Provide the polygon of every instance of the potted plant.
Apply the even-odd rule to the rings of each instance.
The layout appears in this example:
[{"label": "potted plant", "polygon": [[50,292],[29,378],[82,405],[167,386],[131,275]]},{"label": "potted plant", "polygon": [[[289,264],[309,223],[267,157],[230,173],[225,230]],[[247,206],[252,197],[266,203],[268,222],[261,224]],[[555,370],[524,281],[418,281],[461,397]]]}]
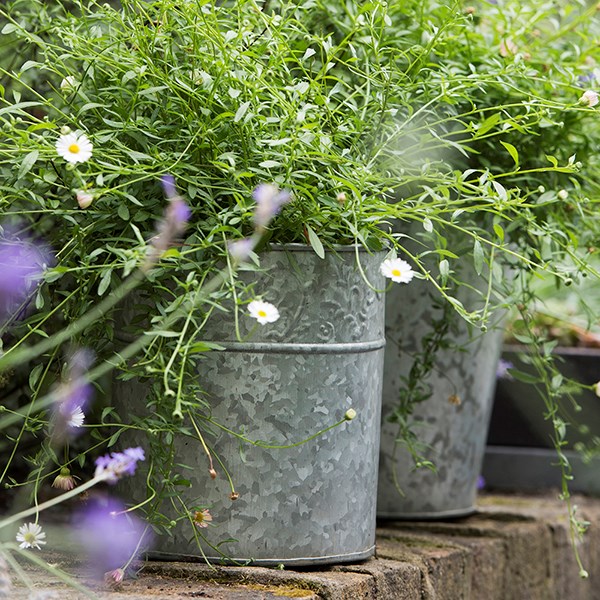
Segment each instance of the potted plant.
[{"label": "potted plant", "polygon": [[[67,327],[63,339],[93,345],[99,358],[109,361],[116,348],[122,378],[148,385],[133,420],[125,382],[113,385],[113,406],[105,406],[93,431],[99,442],[111,445],[123,434],[147,434],[149,490],[139,499],[161,533],[177,532],[178,554],[195,554],[206,525],[253,518],[253,504],[270,489],[261,475],[268,454],[286,461],[268,484],[280,486],[258,524],[277,528],[301,518],[305,532],[290,532],[296,541],[259,531],[264,547],[245,531],[223,527],[200,550],[220,559],[222,540],[236,536],[247,546],[226,548],[230,558],[291,562],[357,560],[373,553],[382,348],[383,272],[391,277],[406,264],[386,253],[395,246],[395,237],[383,226],[391,213],[385,195],[391,181],[388,171],[370,166],[382,150],[379,136],[391,122],[398,99],[388,108],[387,92],[400,93],[399,81],[390,86],[387,69],[375,69],[376,45],[356,46],[355,38],[387,28],[384,7],[374,13],[358,8],[350,18],[336,10],[283,6],[267,11],[249,1],[235,7],[192,4],[125,2],[121,10],[95,5],[55,17],[49,29],[50,43],[40,39],[7,10],[5,31],[38,45],[43,61],[27,61],[19,70],[38,74],[45,86],[31,85],[14,73],[7,108],[5,153],[21,138],[24,151],[3,172],[13,213],[25,215],[26,227],[48,238],[61,258],[37,296],[36,332],[59,307]],[[315,370],[305,372],[301,397],[306,408],[293,406],[277,429],[260,385],[246,392],[262,432],[246,434],[247,423],[228,423],[236,404],[220,416],[224,399],[211,397],[211,361],[223,359],[256,320],[267,336],[251,344],[292,345],[285,361],[310,363]],[[331,372],[344,370],[313,354],[327,341],[347,366],[348,383],[330,400]],[[250,453],[257,466],[248,480],[226,492],[211,479],[245,467]],[[233,440],[254,440],[241,458],[223,456],[216,433],[229,428]],[[166,218],[155,228],[165,200],[157,182],[166,172],[176,177],[166,183],[170,203]],[[330,494],[315,507],[303,504],[318,484]],[[178,451],[193,441],[193,466]],[[131,363],[120,360],[134,348],[146,350]],[[328,545],[311,551],[316,529]],[[351,428],[360,428],[362,446],[352,445]],[[189,219],[188,236],[176,247],[174,241]],[[340,493],[354,498],[345,508],[336,502]],[[267,452],[269,445],[290,446],[286,453]],[[41,218],[26,222],[32,202]],[[307,477],[314,466],[320,466],[319,483]],[[344,516],[361,513],[363,528]],[[285,379],[282,390],[301,385],[296,379]],[[361,370],[352,354],[361,343]],[[123,299],[114,323],[107,315]],[[56,359],[51,356],[43,373],[51,373]],[[288,294],[287,305],[276,307],[272,303]],[[184,195],[192,212],[188,215],[179,194]],[[69,456],[59,468],[74,468]],[[161,543],[175,552],[167,534]],[[285,264],[286,268],[274,276],[272,267]],[[256,362],[257,349],[243,353]],[[327,284],[322,303],[315,296]],[[325,515],[321,502],[335,508]],[[77,449],[82,465],[88,453]],[[283,474],[295,481],[279,483]],[[299,338],[284,341],[295,330]],[[219,369],[215,382],[225,381]]]},{"label": "potted plant", "polygon": [[[594,244],[595,223],[581,218],[593,204],[596,188],[592,175],[598,158],[594,150],[596,93],[584,89],[594,81],[595,31],[591,7],[510,2],[477,4],[470,7],[461,33],[468,42],[450,47],[440,60],[447,61],[466,78],[479,78],[468,99],[456,98],[472,108],[460,119],[464,127],[457,135],[474,132],[463,153],[452,158],[467,180],[479,177],[479,183],[487,180],[490,197],[486,202],[497,203],[498,211],[494,216],[478,209],[470,214],[474,228],[481,226],[480,237],[471,241],[474,261],[451,257],[440,264],[440,272],[452,273],[445,279],[451,287],[453,274],[461,282],[454,289],[463,305],[493,316],[485,334],[465,323],[457,330],[435,298],[428,308],[419,297],[419,308],[427,317],[419,323],[413,310],[408,318],[399,311],[392,318],[391,303],[401,307],[400,290],[388,296],[387,320],[393,329],[393,356],[385,356],[397,366],[393,377],[384,379],[384,423],[379,494],[380,515],[389,518],[439,518],[463,515],[473,511],[493,397],[494,373],[500,342],[502,312],[490,311],[493,296],[504,299],[507,307],[515,303],[529,305],[531,296],[517,283],[538,271],[556,273],[557,286],[568,286],[574,274],[589,273],[593,280],[596,276],[586,257],[575,259],[568,270],[560,257],[571,256],[579,245]],[[445,246],[458,256],[466,236],[442,234]],[[440,221],[431,222],[422,236],[439,235]],[[544,164],[559,165],[560,155],[566,167],[545,171]],[[416,302],[417,287],[412,287],[405,295]],[[568,164],[577,165],[577,173],[569,172]],[[571,43],[577,53],[564,52]],[[447,226],[459,225],[450,217]],[[528,345],[535,346],[537,341],[529,338]]]},{"label": "potted plant", "polygon": [[[124,1],[120,8],[91,3],[55,17],[48,26],[48,42],[29,29],[24,19],[4,10],[5,30],[39,48],[38,56],[6,74],[13,82],[0,113],[5,134],[0,143],[0,167],[6,208],[56,249],[57,261],[33,300],[38,311],[16,329],[17,348],[9,348],[0,366],[13,364],[22,348],[51,323],[65,332],[36,344],[30,354],[47,354],[34,386],[46,382],[64,359],[56,351],[62,341],[94,346],[100,364],[89,377],[118,366],[120,381],[114,391],[136,390],[130,405],[125,395],[100,411],[91,429],[96,444],[111,446],[122,436],[145,436],[148,447],[147,487],[136,506],[146,511],[169,555],[174,553],[170,535],[190,545],[178,552],[219,558],[220,543],[243,532],[239,526],[222,535],[217,527],[237,511],[251,510],[234,486],[225,494],[219,485],[235,460],[242,470],[259,451],[254,473],[263,473],[267,446],[305,446],[289,450],[280,472],[305,482],[309,491],[284,498],[291,484],[255,474],[242,482],[253,498],[277,492],[262,519],[251,514],[251,551],[228,546],[223,553],[234,558],[286,562],[360,559],[373,551],[379,366],[362,359],[370,374],[352,389],[366,388],[371,408],[355,410],[356,391],[339,396],[344,384],[322,371],[339,369],[324,361],[312,360],[321,370],[308,376],[319,398],[306,430],[290,441],[289,430],[308,423],[292,410],[281,428],[265,403],[263,383],[252,392],[224,377],[219,361],[251,357],[245,362],[264,366],[265,343],[318,345],[328,337],[329,321],[313,321],[338,312],[351,338],[329,338],[336,344],[365,344],[379,358],[383,276],[402,286],[424,278],[437,298],[479,328],[487,327],[496,307],[513,298],[500,290],[507,278],[499,257],[526,271],[536,266],[557,271],[540,246],[567,253],[575,242],[550,225],[558,204],[556,194],[537,205],[540,193],[521,180],[518,144],[505,143],[507,161],[499,169],[457,163],[457,154],[474,161],[477,145],[542,124],[552,109],[590,115],[574,86],[565,88],[566,101],[497,103],[477,108],[472,98],[503,91],[514,75],[527,76],[522,63],[487,60],[471,78],[457,48],[473,17],[454,7],[432,6],[425,12],[422,3],[259,3],[247,0],[233,4]],[[223,423],[231,415],[207,380],[210,373],[232,393],[246,395],[235,410],[276,432],[275,440],[249,434],[249,423]],[[355,478],[362,469],[371,499],[362,500],[361,529],[348,517],[356,508],[339,502],[338,480],[354,499],[360,490]],[[280,524],[304,525],[294,544],[281,535],[287,554],[276,556],[272,545],[280,533],[264,529],[277,512]],[[482,307],[462,305],[462,290],[475,288],[458,265],[470,260],[484,288]],[[529,177],[576,173],[578,163],[561,158],[526,168]],[[337,543],[348,531],[351,551],[335,545],[306,554],[316,527]],[[70,469],[89,460],[90,449],[80,448],[62,462],[46,451],[39,461]],[[292,309],[274,305],[285,296],[298,301],[296,337],[286,342]],[[319,507],[298,501],[316,493],[321,484],[330,494]],[[220,433],[232,434],[238,456],[222,454]],[[326,284],[330,311],[317,308],[316,287]],[[310,478],[314,456],[328,451],[317,482]],[[179,449],[188,442],[201,466],[180,458]],[[585,216],[591,207],[574,191],[571,204]],[[164,193],[157,181],[166,174],[169,205],[163,221]],[[347,444],[354,428],[371,439]],[[333,298],[349,296],[350,306],[339,310]],[[322,401],[335,388],[335,411]],[[334,513],[326,527],[316,516],[325,517],[324,505]],[[349,451],[367,463],[343,463]],[[218,514],[213,493],[229,504]],[[368,325],[375,328],[364,338],[351,337]],[[286,379],[280,387],[288,392],[298,381]],[[585,219],[567,226],[581,233]],[[29,85],[23,72],[45,83]],[[312,362],[288,347],[296,361]],[[244,338],[254,322],[258,337]],[[278,264],[286,264],[283,274],[273,275]],[[456,244],[451,232],[468,236]],[[289,244],[303,244],[296,256]]]}]

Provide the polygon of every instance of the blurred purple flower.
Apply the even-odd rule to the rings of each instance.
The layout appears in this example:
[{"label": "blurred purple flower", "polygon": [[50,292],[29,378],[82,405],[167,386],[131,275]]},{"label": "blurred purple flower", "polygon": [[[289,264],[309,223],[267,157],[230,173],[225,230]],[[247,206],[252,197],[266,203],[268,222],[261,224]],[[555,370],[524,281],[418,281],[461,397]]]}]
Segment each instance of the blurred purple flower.
[{"label": "blurred purple flower", "polygon": [[166,211],[166,218],[172,225],[178,234],[183,232],[191,216],[191,210],[185,201],[179,197],[172,197]]},{"label": "blurred purple flower", "polygon": [[88,349],[80,349],[73,353],[69,360],[67,380],[56,391],[57,400],[52,438],[56,442],[64,442],[66,437],[71,437],[83,424],[86,409],[93,396],[94,390],[92,385],[86,378],[86,374],[94,359],[94,353]]},{"label": "blurred purple flower", "polygon": [[133,559],[149,548],[151,539],[150,530],[142,520],[130,513],[125,513],[125,506],[117,499],[106,497],[97,497],[87,502],[87,507],[76,516],[74,533],[81,544],[91,566],[99,577],[104,577],[105,573],[123,568]]},{"label": "blurred purple flower", "polygon": [[167,174],[162,176],[161,181],[164,192],[167,198],[172,198],[178,196],[176,189],[175,180],[173,175]]},{"label": "blurred purple flower", "polygon": [[114,484],[125,475],[134,475],[138,461],[143,461],[145,458],[144,450],[140,447],[126,449],[122,452],[111,453],[96,459],[96,466],[95,477],[101,477],[109,483]]},{"label": "blurred purple flower", "polygon": [[275,185],[269,184],[260,184],[255,189],[253,193],[253,197],[256,203],[256,207],[254,217],[255,226],[259,229],[266,227],[273,218],[278,214],[282,206],[291,201],[291,195],[287,190],[280,191]]},{"label": "blurred purple flower", "polygon": [[591,72],[585,75],[579,75],[578,78],[579,83],[588,83],[593,82],[596,78],[595,72]]},{"label": "blurred purple flower", "polygon": [[509,380],[509,381],[514,379],[512,375],[510,374],[509,370],[514,368],[513,363],[500,357],[497,367],[496,372],[496,376],[498,379]]},{"label": "blurred purple flower", "polygon": [[481,475],[479,475],[477,481],[477,490],[483,490],[485,487],[486,483],[484,477]]},{"label": "blurred purple flower", "polygon": [[147,260],[145,267],[147,269],[167,250],[175,238],[181,235],[185,230],[188,222],[191,216],[191,210],[187,203],[177,194],[174,178],[170,175],[166,175],[162,177],[162,184],[166,195],[169,199],[169,203],[165,211],[163,219],[158,223],[157,230],[157,234],[152,238],[151,243],[154,249]]},{"label": "blurred purple flower", "polygon": [[237,262],[243,262],[248,259],[250,254],[253,250],[257,241],[255,238],[246,238],[229,243],[228,250],[231,257]]},{"label": "blurred purple flower", "polygon": [[6,318],[17,311],[26,297],[34,291],[40,280],[44,271],[52,262],[52,257],[49,251],[41,245],[35,243],[29,239],[19,237],[10,230],[5,230],[4,235],[0,241],[0,319]]}]

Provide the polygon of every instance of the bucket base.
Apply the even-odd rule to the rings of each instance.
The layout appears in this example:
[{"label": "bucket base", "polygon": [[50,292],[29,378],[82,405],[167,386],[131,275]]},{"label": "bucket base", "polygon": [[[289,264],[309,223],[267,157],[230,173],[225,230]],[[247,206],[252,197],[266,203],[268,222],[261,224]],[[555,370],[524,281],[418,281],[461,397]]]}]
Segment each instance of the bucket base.
[{"label": "bucket base", "polygon": [[206,562],[213,564],[234,566],[249,565],[271,567],[282,565],[293,567],[299,567],[315,565],[319,566],[337,564],[359,562],[371,558],[375,552],[375,545],[366,550],[361,552],[345,554],[325,556],[290,558],[291,559],[271,558],[253,559],[217,557],[167,553],[154,551],[146,553],[145,557],[149,560],[170,561],[201,562]]},{"label": "bucket base", "polygon": [[476,506],[471,506],[469,507],[456,509],[436,511],[405,513],[377,513],[377,521],[390,521],[395,520],[408,521],[431,520],[440,520],[460,518],[470,516],[477,512]]}]

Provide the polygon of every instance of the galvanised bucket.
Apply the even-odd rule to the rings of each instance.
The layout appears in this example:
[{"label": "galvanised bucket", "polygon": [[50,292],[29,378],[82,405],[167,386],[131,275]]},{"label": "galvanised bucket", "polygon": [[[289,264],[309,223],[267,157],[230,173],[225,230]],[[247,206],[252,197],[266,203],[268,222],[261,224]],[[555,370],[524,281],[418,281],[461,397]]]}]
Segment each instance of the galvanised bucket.
[{"label": "galvanised bucket", "polygon": [[[214,420],[231,431],[274,445],[288,445],[300,441],[341,420],[351,407],[358,416],[294,448],[271,449],[246,443],[218,428],[214,438],[207,436],[211,447],[230,473],[239,498],[230,500],[231,489],[216,461],[219,477],[213,481],[209,476],[206,456],[199,442],[189,437],[179,439],[177,462],[194,467],[182,473],[193,485],[180,491],[185,503],[207,505],[214,519],[209,528],[201,530],[220,551],[202,542],[202,554],[188,521],[172,529],[173,537],[161,536],[149,557],[164,559],[203,559],[219,562],[225,558],[265,565],[301,565],[349,562],[365,559],[374,553],[375,536],[377,469],[380,435],[381,395],[384,353],[384,295],[379,291],[386,287],[378,268],[383,258],[346,246],[320,259],[309,246],[289,245],[260,255],[262,273],[240,273],[245,282],[254,282],[254,292],[279,308],[280,320],[261,326],[248,316],[243,308],[239,318],[243,342],[236,339],[231,312],[209,324],[205,337],[226,349],[210,353],[201,364],[201,383]],[[357,256],[367,279],[366,283],[357,265]]]},{"label": "galvanised bucket", "polygon": [[432,391],[431,397],[417,405],[413,415],[414,431],[422,445],[422,454],[436,466],[435,472],[423,466],[415,470],[414,461],[404,446],[394,443],[398,436],[398,425],[388,422],[388,417],[398,402],[402,376],[408,375],[416,352],[421,348],[421,339],[431,331],[431,322],[441,317],[428,295],[426,282],[414,280],[408,285],[394,285],[386,297],[386,332],[387,342],[384,373],[379,487],[377,517],[392,519],[430,519],[465,516],[474,512],[478,481],[484,456],[487,432],[492,408],[496,368],[501,347],[502,329],[498,327],[485,333],[469,327],[457,314],[459,331],[450,341],[461,346],[463,350],[443,349],[438,354],[434,369],[427,381]]}]

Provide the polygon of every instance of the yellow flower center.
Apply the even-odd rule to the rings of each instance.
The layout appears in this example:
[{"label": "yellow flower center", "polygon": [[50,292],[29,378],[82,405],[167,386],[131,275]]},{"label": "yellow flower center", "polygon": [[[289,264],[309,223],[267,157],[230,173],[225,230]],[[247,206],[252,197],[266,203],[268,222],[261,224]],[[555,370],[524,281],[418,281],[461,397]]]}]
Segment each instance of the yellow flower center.
[{"label": "yellow flower center", "polygon": [[30,544],[34,544],[32,543],[36,542],[36,538],[35,534],[31,532],[28,532],[23,535],[24,540]]},{"label": "yellow flower center", "polygon": [[401,276],[401,272],[400,270],[396,268],[397,269],[392,269],[391,274],[394,276]]},{"label": "yellow flower center", "polygon": [[74,143],[70,145],[68,149],[70,153],[75,154],[76,154],[80,152],[80,148],[78,144]]},{"label": "yellow flower center", "polygon": [[261,309],[261,310],[258,311],[258,316],[262,317],[266,317],[267,315],[266,311]]}]

